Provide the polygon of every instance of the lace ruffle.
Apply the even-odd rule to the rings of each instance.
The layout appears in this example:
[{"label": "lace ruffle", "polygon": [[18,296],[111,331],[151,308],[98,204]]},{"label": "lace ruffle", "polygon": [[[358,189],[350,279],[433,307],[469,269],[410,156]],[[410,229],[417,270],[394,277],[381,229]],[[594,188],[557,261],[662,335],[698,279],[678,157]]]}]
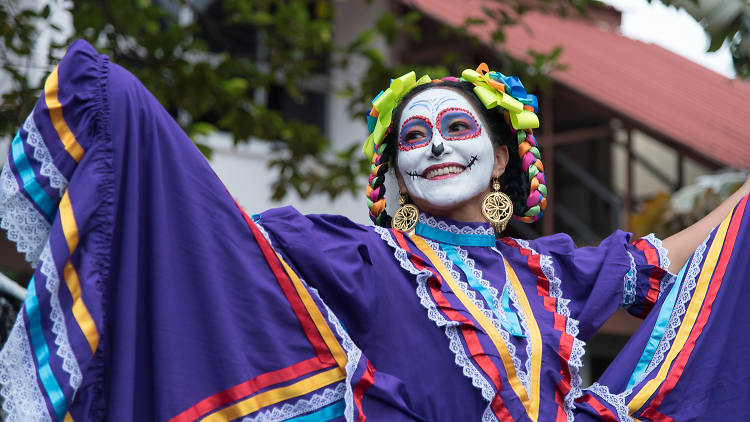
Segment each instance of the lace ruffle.
[{"label": "lace ruffle", "polygon": [[665,270],[669,268],[671,263],[668,257],[668,251],[663,245],[662,240],[656,237],[654,233],[651,233],[643,237],[643,239],[647,240],[657,251],[659,259],[659,266]]},{"label": "lace ruffle", "polygon": [[464,376],[472,380],[472,385],[480,390],[484,399],[491,402],[495,395],[494,389],[487,380],[474,365],[467,355],[457,329],[459,322],[449,321],[437,310],[437,306],[431,299],[427,287],[427,281],[432,274],[426,269],[421,271],[417,270],[408,258],[407,252],[397,245],[387,228],[375,227],[376,231],[386,243],[394,249],[394,256],[403,269],[414,275],[417,281],[416,292],[422,306],[427,309],[429,319],[439,327],[445,327],[445,333],[449,340],[449,349],[454,353],[456,365],[460,367]]},{"label": "lace ruffle", "polygon": [[437,229],[450,232],[456,234],[467,234],[490,235],[494,235],[494,229],[487,226],[480,226],[474,227],[468,226],[464,226],[460,228],[453,224],[449,224],[443,220],[434,217],[430,215],[426,215],[425,213],[420,213],[419,219],[421,223]]},{"label": "lace ruffle", "polygon": [[23,317],[23,307],[17,317],[16,321],[0,354],[0,395],[3,400],[3,409],[7,416],[6,422],[51,421],[44,398],[38,386],[37,373],[30,347]]},{"label": "lace ruffle", "polygon": [[52,331],[55,335],[55,344],[57,347],[56,353],[63,360],[63,370],[70,375],[69,383],[75,393],[82,382],[82,376],[79,365],[70,345],[64,314],[60,305],[59,294],[60,283],[57,270],[54,263],[49,244],[48,242],[40,255],[41,273],[45,276],[46,282],[46,287],[50,294],[50,305],[51,309],[50,318],[53,324]]},{"label": "lace ruffle", "polygon": [[35,124],[32,112],[27,118],[22,127],[28,134],[26,141],[29,145],[33,147],[34,151],[33,155],[36,160],[41,163],[40,171],[41,175],[45,176],[49,179],[51,187],[57,190],[60,197],[63,195],[68,183],[67,179],[64,177],[54,164],[51,156],[42,137]]},{"label": "lace ruffle", "polygon": [[627,308],[631,305],[635,303],[636,299],[636,288],[637,284],[636,279],[636,265],[635,260],[632,254],[628,251],[627,253],[629,257],[630,263],[630,269],[626,274],[624,278],[623,300],[621,305],[623,308]]},{"label": "lace ruffle", "polygon": [[607,386],[600,384],[596,382],[586,389],[592,392],[611,405],[616,409],[618,420],[622,422],[626,421],[631,422],[634,420],[630,417],[624,394],[612,394]]},{"label": "lace ruffle", "polygon": [[8,239],[16,243],[17,250],[25,255],[26,260],[31,263],[32,267],[36,267],[42,250],[49,236],[50,226],[45,218],[29,201],[20,190],[7,162],[3,167],[0,176],[0,228],[6,230]]},{"label": "lace ruffle", "polygon": [[347,421],[354,421],[354,410],[352,382],[353,376],[361,359],[362,353],[350,337],[339,320],[322,299],[315,288],[308,286],[311,293],[325,308],[327,314],[328,320],[333,326],[337,334],[342,340],[342,344],[347,356],[347,363],[345,367],[346,374],[345,391],[343,396],[345,400],[345,416]]},{"label": "lace ruffle", "polygon": [[671,262],[668,256],[668,249],[665,248],[661,239],[658,238],[652,233],[642,238],[649,242],[657,251],[659,259],[659,266],[666,271],[659,284],[660,292],[666,291],[667,287],[673,283],[676,278],[676,275],[670,272],[669,269]]},{"label": "lace ruffle", "polygon": [[310,413],[329,405],[343,398],[347,390],[345,383],[340,383],[334,388],[326,388],[323,392],[315,394],[308,398],[299,400],[293,404],[287,403],[280,407],[261,412],[252,417],[247,417],[242,420],[244,422],[274,422],[286,420],[303,414]]}]

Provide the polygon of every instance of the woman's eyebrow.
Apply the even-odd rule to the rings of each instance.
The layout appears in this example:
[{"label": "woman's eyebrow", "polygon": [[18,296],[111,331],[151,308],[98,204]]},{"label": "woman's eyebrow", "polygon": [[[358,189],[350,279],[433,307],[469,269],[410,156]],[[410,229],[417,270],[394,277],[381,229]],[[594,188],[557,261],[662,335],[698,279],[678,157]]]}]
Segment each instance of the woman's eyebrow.
[{"label": "woman's eyebrow", "polygon": [[416,107],[421,106],[425,107],[428,110],[426,111],[431,111],[429,106],[430,102],[427,100],[420,100],[415,102],[406,110],[410,111]]}]

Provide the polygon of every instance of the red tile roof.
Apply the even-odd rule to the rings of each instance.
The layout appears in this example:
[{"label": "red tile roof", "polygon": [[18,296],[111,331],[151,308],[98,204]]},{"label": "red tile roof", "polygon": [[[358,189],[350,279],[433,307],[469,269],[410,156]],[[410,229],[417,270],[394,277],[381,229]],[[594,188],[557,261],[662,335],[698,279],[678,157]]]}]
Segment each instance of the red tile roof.
[{"label": "red tile roof", "polygon": [[[618,33],[616,29],[577,19],[566,19],[537,12],[530,12],[523,15],[524,26],[518,25],[505,29],[507,42],[502,46],[514,57],[523,58],[530,47],[538,51],[549,51],[557,45],[564,47],[559,61],[569,66],[564,70],[555,71],[550,75],[554,80],[605,107],[649,133],[665,140],[675,142],[720,165],[750,169],[750,84],[741,80],[727,78],[658,46],[630,39]],[[460,3],[446,0],[404,0],[409,4],[431,17],[448,25],[457,26],[464,24],[467,17],[483,17],[482,6],[493,3],[487,0],[467,0]],[[482,31],[477,27],[469,27],[481,40],[490,43],[490,31]]]}]

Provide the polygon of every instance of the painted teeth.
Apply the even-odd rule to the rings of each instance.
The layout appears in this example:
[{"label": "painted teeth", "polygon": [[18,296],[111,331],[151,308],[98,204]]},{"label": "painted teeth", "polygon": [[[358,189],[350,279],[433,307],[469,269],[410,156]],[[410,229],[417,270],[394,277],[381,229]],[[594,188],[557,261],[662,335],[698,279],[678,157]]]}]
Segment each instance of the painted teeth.
[{"label": "painted teeth", "polygon": [[423,176],[427,179],[431,179],[440,176],[451,174],[455,174],[459,173],[463,171],[463,167],[457,166],[447,166],[431,170]]}]

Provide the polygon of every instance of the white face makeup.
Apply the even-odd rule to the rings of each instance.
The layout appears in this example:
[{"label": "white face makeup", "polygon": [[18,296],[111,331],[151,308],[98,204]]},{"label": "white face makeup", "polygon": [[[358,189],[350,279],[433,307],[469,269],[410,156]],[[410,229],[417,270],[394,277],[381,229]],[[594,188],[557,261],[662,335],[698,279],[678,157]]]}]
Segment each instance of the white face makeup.
[{"label": "white face makeup", "polygon": [[397,167],[411,197],[423,200],[436,209],[447,210],[476,196],[488,188],[494,164],[494,148],[489,136],[474,108],[465,97],[457,91],[446,88],[432,88],[416,94],[404,107],[399,124]]}]

